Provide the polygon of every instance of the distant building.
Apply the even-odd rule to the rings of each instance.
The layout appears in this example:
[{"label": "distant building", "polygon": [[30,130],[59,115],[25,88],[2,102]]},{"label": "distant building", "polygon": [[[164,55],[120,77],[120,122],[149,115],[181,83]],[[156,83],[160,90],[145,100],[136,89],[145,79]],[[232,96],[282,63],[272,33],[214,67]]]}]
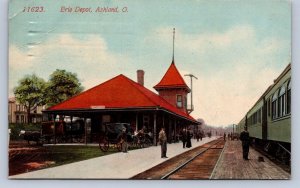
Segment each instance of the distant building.
[{"label": "distant building", "polygon": [[[27,112],[27,110],[25,106],[21,104],[20,104],[16,101],[15,97],[11,97],[8,101],[8,122],[11,123],[28,123]],[[39,106],[32,110],[31,113],[31,122],[34,123],[38,123],[42,121],[42,114],[43,106]]]}]

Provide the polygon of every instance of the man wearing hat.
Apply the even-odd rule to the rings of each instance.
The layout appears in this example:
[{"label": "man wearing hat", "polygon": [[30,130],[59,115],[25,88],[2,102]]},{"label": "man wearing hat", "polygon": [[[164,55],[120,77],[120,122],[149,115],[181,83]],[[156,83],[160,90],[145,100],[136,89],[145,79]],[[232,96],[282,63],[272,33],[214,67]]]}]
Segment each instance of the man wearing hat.
[{"label": "man wearing hat", "polygon": [[245,130],[241,132],[240,135],[240,140],[242,141],[243,157],[244,160],[249,160],[248,157],[249,152],[250,140],[249,131],[248,133],[247,128],[245,125],[244,129]]},{"label": "man wearing hat", "polygon": [[127,141],[127,137],[126,128],[123,128],[121,135],[121,142],[122,152],[127,153],[128,149]]},{"label": "man wearing hat", "polygon": [[158,136],[159,143],[161,146],[161,158],[169,158],[166,156],[167,148],[167,139],[165,131],[163,127],[162,127],[159,133],[159,138]]}]

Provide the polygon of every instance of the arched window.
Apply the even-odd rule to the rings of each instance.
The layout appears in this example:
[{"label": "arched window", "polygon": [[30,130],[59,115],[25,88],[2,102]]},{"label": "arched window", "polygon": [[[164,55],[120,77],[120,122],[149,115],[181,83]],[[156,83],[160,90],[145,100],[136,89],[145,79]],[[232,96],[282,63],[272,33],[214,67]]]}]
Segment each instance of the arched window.
[{"label": "arched window", "polygon": [[273,119],[277,118],[277,103],[278,95],[278,91],[277,91],[273,94],[272,101],[272,117]]},{"label": "arched window", "polygon": [[291,81],[289,81],[287,87],[287,105],[286,103],[287,107],[287,112],[286,110],[287,114],[290,114],[291,112]]},{"label": "arched window", "polygon": [[281,116],[285,115],[286,111],[285,113],[285,100],[286,90],[285,86],[282,86],[279,91],[278,102],[278,117],[283,117]]}]

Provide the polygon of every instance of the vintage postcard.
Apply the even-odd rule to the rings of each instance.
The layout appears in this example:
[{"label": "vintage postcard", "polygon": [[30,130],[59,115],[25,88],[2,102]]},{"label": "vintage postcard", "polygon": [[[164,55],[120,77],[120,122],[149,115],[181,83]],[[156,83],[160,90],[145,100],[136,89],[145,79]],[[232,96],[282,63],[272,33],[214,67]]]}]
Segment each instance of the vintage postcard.
[{"label": "vintage postcard", "polygon": [[189,1],[173,0],[121,0],[9,0],[9,82],[8,115],[9,179],[162,179],[202,180],[209,179],[290,179],[291,175],[291,2],[284,0],[194,0]]}]

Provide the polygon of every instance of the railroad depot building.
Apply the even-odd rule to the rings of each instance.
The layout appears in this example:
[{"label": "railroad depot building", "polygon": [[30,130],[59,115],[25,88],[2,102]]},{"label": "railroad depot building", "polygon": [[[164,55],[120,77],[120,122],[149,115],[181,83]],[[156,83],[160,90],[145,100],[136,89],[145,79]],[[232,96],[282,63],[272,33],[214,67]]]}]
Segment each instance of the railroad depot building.
[{"label": "railroad depot building", "polygon": [[105,123],[129,123],[133,130],[139,130],[144,127],[153,133],[153,142],[156,146],[159,130],[163,127],[165,127],[169,143],[173,141],[175,137],[183,127],[187,127],[191,125],[201,124],[188,114],[187,95],[191,90],[186,84],[175,65],[174,59],[167,71],[159,83],[153,87],[159,93],[157,94],[144,87],[144,70],[137,70],[137,82],[136,82],[121,74],[109,80],[79,94],[63,102],[49,108],[43,112],[52,117],[64,116],[74,117],[78,117],[84,119],[85,135],[85,142],[98,142],[97,138]]}]

